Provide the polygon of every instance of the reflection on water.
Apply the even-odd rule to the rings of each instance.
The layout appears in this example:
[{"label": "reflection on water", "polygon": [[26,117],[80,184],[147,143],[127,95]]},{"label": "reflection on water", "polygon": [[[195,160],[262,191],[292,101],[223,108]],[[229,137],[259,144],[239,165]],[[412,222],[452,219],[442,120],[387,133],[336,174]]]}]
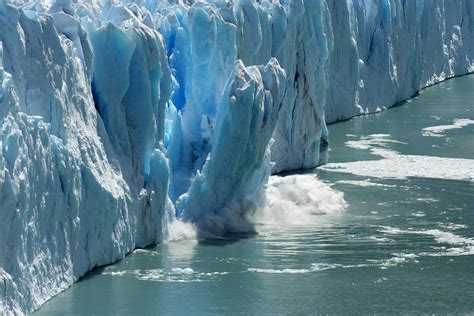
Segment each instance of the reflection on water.
[{"label": "reflection on water", "polygon": [[[241,235],[198,243],[194,241],[169,242],[150,249],[138,250],[117,264],[96,270],[81,281],[43,306],[37,314],[199,314],[236,312],[244,314],[327,313],[474,313],[474,168],[474,125],[470,123],[474,118],[474,76],[455,79],[428,89],[409,102],[385,112],[331,125],[330,164],[314,171],[316,182],[297,176],[295,182],[308,198],[295,197],[285,208],[292,215],[309,206],[303,201],[309,201],[320,208],[304,221],[261,221],[258,235]],[[290,197],[295,193],[283,185],[274,188],[278,196]],[[343,193],[348,208],[333,210],[326,203],[344,206],[337,191]],[[285,216],[272,218],[284,220]]]}]

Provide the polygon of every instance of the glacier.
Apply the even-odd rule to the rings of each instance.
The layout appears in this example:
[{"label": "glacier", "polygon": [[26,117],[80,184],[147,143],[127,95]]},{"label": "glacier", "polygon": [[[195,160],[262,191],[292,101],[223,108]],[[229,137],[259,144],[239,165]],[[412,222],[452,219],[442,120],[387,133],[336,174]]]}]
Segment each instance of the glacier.
[{"label": "glacier", "polygon": [[0,0],[0,313],[22,314],[33,311],[95,267],[115,262],[134,250],[166,240],[175,225],[192,224],[201,238],[254,229],[245,218],[258,208],[271,174],[313,167],[326,163],[329,143],[327,124],[388,108],[412,96],[425,87],[449,78],[474,71],[474,3],[470,0],[279,0],[137,1],[83,0]]}]

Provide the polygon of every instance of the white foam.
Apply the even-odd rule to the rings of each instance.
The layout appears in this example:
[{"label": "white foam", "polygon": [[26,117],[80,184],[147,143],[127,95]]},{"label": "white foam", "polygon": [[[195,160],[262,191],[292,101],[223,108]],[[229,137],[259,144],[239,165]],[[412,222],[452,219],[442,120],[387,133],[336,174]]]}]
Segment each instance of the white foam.
[{"label": "white foam", "polygon": [[135,270],[135,272],[131,274],[133,275],[138,279],[144,281],[163,281],[163,270],[159,269],[151,269],[147,270]]},{"label": "white foam", "polygon": [[387,234],[391,234],[395,235],[402,234],[406,231],[404,231],[398,228],[387,226],[383,226],[380,232]]},{"label": "white foam", "polygon": [[448,232],[435,229],[430,229],[432,230],[420,231],[416,232],[418,233],[433,236],[437,242],[442,243],[444,243],[452,245],[459,245],[474,246],[474,239],[465,237],[459,236],[451,232]]},{"label": "white foam", "polygon": [[387,234],[406,234],[425,235],[433,237],[435,241],[441,244],[447,244],[455,247],[444,248],[446,247],[439,248],[435,248],[443,250],[439,252],[423,252],[418,255],[423,256],[451,256],[470,255],[474,255],[474,239],[461,236],[455,234],[451,232],[443,231],[437,229],[421,230],[402,230],[398,228],[388,227],[384,227],[381,231]]},{"label": "white foam", "polygon": [[397,186],[395,185],[382,184],[380,183],[372,182],[368,179],[364,179],[366,180],[341,180],[336,182],[340,184],[345,184],[363,187],[378,187],[393,188]]},{"label": "white foam", "polygon": [[318,263],[314,263],[311,265],[311,269],[314,271],[322,271],[332,269],[333,269],[343,266],[340,264],[336,264]]},{"label": "white foam", "polygon": [[445,135],[443,134],[446,130],[457,129],[462,128],[469,125],[474,124],[474,120],[468,119],[454,119],[453,124],[447,125],[442,125],[427,127],[422,129],[422,135],[425,136],[438,137],[442,137]]},{"label": "white foam", "polygon": [[248,268],[249,273],[250,272],[260,273],[281,274],[301,274],[327,270],[332,269],[343,266],[339,264],[313,263],[315,264],[313,264],[312,264],[310,268],[302,269],[289,268],[277,269],[270,269],[252,268]]},{"label": "white foam", "polygon": [[131,276],[143,281],[175,282],[196,282],[203,281],[198,278],[193,277],[194,271],[190,268],[174,268],[167,271],[160,269],[131,270],[115,271],[106,271],[101,274],[107,275],[116,276]]},{"label": "white foam", "polygon": [[392,241],[394,240],[385,237],[371,236],[369,237],[368,238],[368,239],[376,241],[378,243],[394,242]]},{"label": "white foam", "polygon": [[430,203],[439,202],[439,199],[434,198],[430,197],[426,197],[428,198],[417,198],[416,200],[418,201]]},{"label": "white foam", "polygon": [[474,159],[446,158],[433,156],[403,155],[387,148],[390,143],[396,143],[405,144],[394,140],[390,140],[388,135],[384,134],[379,135],[371,135],[360,140],[346,142],[346,146],[354,148],[370,150],[371,153],[382,157],[384,159],[341,163],[330,163],[319,168],[328,171],[353,174],[366,177],[382,178],[403,179],[410,177],[474,181]]},{"label": "white foam", "polygon": [[465,229],[469,226],[463,224],[447,223],[439,223],[439,226],[446,229],[450,230],[454,230]]},{"label": "white foam", "polygon": [[111,271],[113,266],[107,268],[102,274],[104,275],[108,275],[117,277],[130,276],[142,281],[167,282],[175,283],[176,282],[202,282],[215,280],[221,276],[227,275],[231,272],[224,271],[202,272],[197,272],[188,267],[184,268],[178,267],[165,270],[157,268],[153,269],[124,270],[120,271]]},{"label": "white foam", "polygon": [[195,226],[193,224],[184,222],[177,219],[174,219],[169,225],[168,232],[169,232],[167,240],[170,241],[196,240],[197,239],[197,235]]},{"label": "white foam", "polygon": [[391,258],[385,259],[372,259],[366,260],[372,264],[370,264],[364,265],[366,266],[379,267],[379,268],[384,270],[393,267],[406,263],[412,262],[414,263],[418,263],[418,259],[419,255],[412,253],[393,253]]},{"label": "white foam", "polygon": [[282,269],[265,269],[253,268],[249,268],[248,271],[251,272],[262,273],[281,274],[293,274],[308,273],[312,272],[311,269],[292,269],[288,268]]},{"label": "white foam", "polygon": [[326,263],[314,263],[308,268],[290,268],[274,269],[252,268],[248,268],[248,272],[258,273],[281,274],[302,274],[311,273],[333,269],[356,269],[374,267],[382,269],[386,269],[397,266],[401,264],[412,262],[414,263],[418,263],[417,259],[419,256],[418,254],[410,253],[393,253],[391,258],[383,259],[370,259],[366,260],[366,263],[353,264],[343,265],[345,264],[333,263],[330,264]]},{"label": "white foam", "polygon": [[173,273],[180,274],[185,274],[190,275],[194,273],[194,270],[190,268],[173,268],[172,271]]},{"label": "white foam", "polygon": [[328,185],[317,179],[315,175],[310,174],[304,175],[292,175],[283,177],[275,176],[271,177],[265,191],[265,201],[254,215],[248,219],[254,223],[270,223],[305,224],[315,221],[318,215],[340,212],[346,208],[347,204],[343,197],[343,193],[333,189]]},{"label": "white foam", "polygon": [[227,275],[231,272],[219,272],[215,271],[217,272],[205,272],[197,274],[200,276],[218,276]]}]

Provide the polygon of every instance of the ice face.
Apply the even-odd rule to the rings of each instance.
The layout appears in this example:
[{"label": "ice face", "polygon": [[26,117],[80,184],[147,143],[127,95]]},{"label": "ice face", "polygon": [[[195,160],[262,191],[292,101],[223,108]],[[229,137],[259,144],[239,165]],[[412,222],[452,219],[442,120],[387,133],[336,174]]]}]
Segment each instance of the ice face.
[{"label": "ice face", "polygon": [[[165,99],[169,98],[170,90],[166,91],[170,75],[162,82],[166,68],[157,64],[164,59],[155,56],[164,56],[164,46],[159,44],[159,35],[155,30],[149,38],[145,32],[139,39],[130,37],[142,44],[140,53],[144,51],[152,56],[142,77],[137,77],[135,68],[125,65],[131,84],[124,88],[124,101],[112,104],[119,97],[109,96],[106,84],[100,85],[101,91],[92,88],[96,72],[103,61],[98,53],[93,54],[93,45],[79,23],[77,36],[68,28],[65,36],[55,22],[55,16],[35,15],[2,4],[0,17],[1,39],[3,50],[2,90],[1,99],[1,180],[0,197],[2,226],[0,232],[0,265],[3,269],[1,287],[8,297],[2,301],[2,310],[21,312],[31,311],[94,267],[116,261],[138,246],[145,246],[163,239],[163,224],[167,198],[168,166],[160,145],[164,125]],[[100,102],[95,103],[92,96],[99,92],[118,110],[101,119]],[[113,136],[124,130],[129,137],[128,155],[121,152]],[[134,111],[126,117],[128,106],[134,106],[145,114],[138,122]],[[133,103],[138,92],[144,98],[139,107]],[[109,78],[117,75],[119,69],[115,68],[116,73],[109,73]],[[127,94],[131,94],[132,102],[127,102]],[[136,137],[139,130],[145,138]],[[111,45],[116,44],[110,35]]]},{"label": "ice face", "polygon": [[[253,67],[245,67],[241,61],[237,61],[233,76],[224,90],[224,99],[219,108],[216,119],[217,123],[211,145],[212,149],[202,169],[193,180],[189,191],[178,200],[178,212],[183,218],[196,224],[200,231],[204,233],[222,234],[226,232],[248,230],[244,217],[244,213],[249,210],[247,198],[252,198],[262,187],[270,173],[265,154],[278,119],[285,91],[285,73],[276,60],[272,58],[266,66]],[[236,148],[230,151],[230,146]]]},{"label": "ice face", "polygon": [[29,312],[68,286],[93,267],[114,262],[135,248],[153,244],[195,226],[200,237],[252,229],[246,218],[256,207],[271,173],[312,167],[326,163],[328,144],[327,123],[389,107],[433,83],[474,70],[474,7],[470,1],[399,0],[307,1],[251,1],[142,1],[0,0],[0,296],[0,312]]}]

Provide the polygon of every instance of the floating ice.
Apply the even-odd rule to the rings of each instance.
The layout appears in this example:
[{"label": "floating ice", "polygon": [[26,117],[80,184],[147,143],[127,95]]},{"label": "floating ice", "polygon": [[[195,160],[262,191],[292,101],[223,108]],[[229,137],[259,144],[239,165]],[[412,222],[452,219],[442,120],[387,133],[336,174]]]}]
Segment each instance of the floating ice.
[{"label": "floating ice", "polygon": [[231,273],[226,271],[200,272],[195,271],[191,268],[178,268],[166,269],[160,269],[158,268],[154,269],[132,270],[111,271],[107,269],[101,275],[108,275],[116,277],[132,277],[142,281],[146,281],[172,283],[178,282],[179,283],[198,282],[211,281],[216,280],[220,277]]},{"label": "floating ice", "polygon": [[431,178],[438,179],[474,181],[474,160],[468,159],[445,158],[432,156],[400,155],[393,152],[389,152],[393,155],[380,160],[363,161],[343,163],[332,163],[324,166],[320,169],[333,172],[347,173],[367,177],[381,178],[404,179],[411,177]]},{"label": "floating ice", "polygon": [[459,129],[469,125],[474,124],[474,120],[468,119],[455,119],[451,125],[442,125],[427,127],[422,129],[422,132],[423,136],[443,137],[444,135],[443,133],[447,130],[455,129]]},{"label": "floating ice", "polygon": [[440,179],[474,181],[474,159],[447,158],[432,156],[404,155],[392,150],[388,149],[389,144],[402,144],[404,143],[388,138],[388,135],[371,135],[356,141],[347,141],[346,145],[353,148],[370,150],[371,153],[383,157],[379,160],[374,160],[340,163],[330,163],[320,168],[323,170],[334,172],[347,173],[367,177],[381,178],[404,179],[411,177],[431,178]]},{"label": "floating ice", "polygon": [[301,274],[327,270],[332,269],[334,269],[341,266],[340,264],[332,264],[314,263],[316,264],[312,264],[310,268],[304,269],[289,268],[277,269],[271,269],[253,268],[249,268],[248,271],[251,272],[259,273],[282,274]]},{"label": "floating ice", "polygon": [[392,188],[396,187],[396,185],[392,185],[379,183],[373,182],[368,179],[364,179],[366,180],[341,180],[336,182],[340,184],[345,184],[363,187],[377,187]]},{"label": "floating ice", "polygon": [[375,154],[377,154],[377,148],[387,148],[391,144],[406,144],[406,143],[398,141],[391,139],[391,134],[373,134],[366,136],[362,137],[358,140],[348,141],[344,144],[348,147],[356,149],[362,149],[371,150]]}]

